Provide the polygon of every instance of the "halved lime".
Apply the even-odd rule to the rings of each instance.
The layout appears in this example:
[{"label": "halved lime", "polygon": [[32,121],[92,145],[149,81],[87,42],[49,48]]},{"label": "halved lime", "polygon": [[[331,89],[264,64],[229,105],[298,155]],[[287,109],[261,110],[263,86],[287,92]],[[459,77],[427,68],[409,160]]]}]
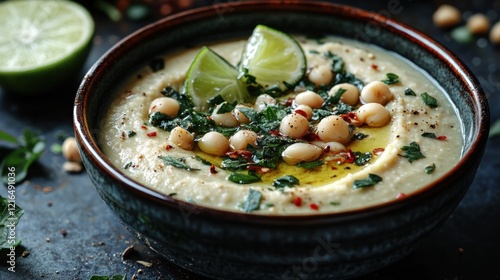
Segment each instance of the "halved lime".
[{"label": "halved lime", "polygon": [[73,2],[67,1],[21,1],[7,1],[0,4],[0,85],[10,92],[29,94],[44,93],[65,83],[80,71],[89,51],[94,31],[94,23],[92,18],[85,8]]},{"label": "halved lime", "polygon": [[239,74],[238,70],[223,58],[213,51],[208,47],[203,47],[198,53],[189,68],[186,77],[184,85],[184,92],[190,99],[195,107],[201,111],[206,111],[209,107],[207,101],[216,96],[219,95],[226,101],[230,103],[236,101],[239,103],[248,102],[251,97],[244,83],[236,78]]},{"label": "halved lime", "polygon": [[282,90],[287,89],[286,83],[293,85],[299,81],[304,76],[306,69],[306,59],[303,51],[300,45],[294,38],[287,34],[269,27],[262,25],[258,25],[254,30],[245,47],[240,66],[240,70],[248,69],[248,74],[255,77],[257,83],[261,85],[266,89],[270,89],[278,87]]}]

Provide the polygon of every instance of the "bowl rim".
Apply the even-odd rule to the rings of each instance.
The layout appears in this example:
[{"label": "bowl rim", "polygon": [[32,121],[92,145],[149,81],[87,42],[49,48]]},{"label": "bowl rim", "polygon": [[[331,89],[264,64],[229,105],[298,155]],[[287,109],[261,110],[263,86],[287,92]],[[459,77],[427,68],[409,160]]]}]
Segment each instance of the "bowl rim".
[{"label": "bowl rim", "polygon": [[[469,168],[465,165],[472,161],[479,161],[483,154],[489,129],[489,111],[486,96],[477,79],[458,57],[435,40],[406,24],[376,13],[345,5],[319,1],[261,0],[250,0],[215,4],[178,13],[156,21],[139,29],[122,39],[101,56],[88,71],[78,88],[73,109],[73,119],[75,134],[82,153],[85,152],[91,161],[128,191],[144,199],[153,201],[167,207],[181,209],[196,209],[198,216],[235,222],[282,225],[332,223],[347,221],[352,219],[367,218],[396,210],[402,210],[424,200],[435,193],[454,186],[447,186],[446,182],[458,177]],[[234,14],[267,10],[278,10],[288,12],[318,13],[338,16],[364,22],[374,21],[388,31],[412,41],[447,64],[450,69],[459,77],[469,93],[476,113],[474,126],[477,132],[468,150],[454,167],[435,181],[401,198],[369,206],[338,212],[303,214],[261,214],[229,211],[189,203],[158,192],[130,178],[113,165],[106,157],[91,134],[86,115],[91,89],[99,83],[94,80],[105,72],[106,61],[117,59],[123,51],[140,43],[139,37],[151,37],[156,31],[195,21],[217,17],[222,9],[229,14]]]}]

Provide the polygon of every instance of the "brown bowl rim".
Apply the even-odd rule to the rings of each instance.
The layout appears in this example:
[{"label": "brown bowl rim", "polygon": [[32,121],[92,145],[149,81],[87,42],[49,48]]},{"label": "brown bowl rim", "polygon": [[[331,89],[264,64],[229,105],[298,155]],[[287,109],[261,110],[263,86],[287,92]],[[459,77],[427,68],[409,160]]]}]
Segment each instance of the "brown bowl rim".
[{"label": "brown bowl rim", "polygon": [[[168,207],[196,210],[197,215],[234,222],[240,222],[260,224],[277,224],[284,225],[333,223],[355,219],[366,218],[404,208],[421,202],[436,192],[453,187],[449,183],[468,170],[468,163],[481,159],[486,142],[489,129],[489,112],[486,97],[479,83],[470,70],[449,50],[433,39],[419,31],[403,23],[376,13],[349,6],[326,2],[312,1],[274,0],[268,1],[252,0],[240,2],[221,3],[175,14],[157,21],[139,29],[123,39],[106,52],[91,68],[85,76],[78,90],[74,105],[74,129],[81,148],[98,168],[104,171],[124,188],[146,200],[150,200]],[[477,115],[474,125],[477,129],[478,133],[468,151],[463,155],[458,164],[434,182],[402,198],[378,204],[345,211],[310,214],[261,214],[227,211],[188,203],[160,193],[135,181],[116,168],[104,155],[91,135],[85,113],[89,98],[89,93],[95,84],[94,78],[102,74],[105,70],[106,61],[113,61],[119,58],[129,48],[139,44],[143,37],[153,36],[156,31],[174,27],[178,24],[209,18],[217,17],[222,9],[229,13],[235,14],[265,10],[311,12],[331,15],[365,22],[374,21],[396,35],[401,36],[416,43],[426,50],[443,60],[461,80],[471,94]]]}]

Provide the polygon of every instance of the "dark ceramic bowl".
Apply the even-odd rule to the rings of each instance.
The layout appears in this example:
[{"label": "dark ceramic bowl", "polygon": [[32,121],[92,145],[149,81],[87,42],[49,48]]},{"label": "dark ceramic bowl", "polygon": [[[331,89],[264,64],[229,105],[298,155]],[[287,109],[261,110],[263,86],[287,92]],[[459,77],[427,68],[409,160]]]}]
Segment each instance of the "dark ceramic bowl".
[{"label": "dark ceramic bowl", "polygon": [[[423,34],[405,25],[377,14],[353,8],[326,3],[287,1],[228,2],[175,15],[141,29],[117,44],[98,61],[87,74],[79,88],[74,107],[74,125],[84,164],[99,194],[123,223],[136,237],[170,261],[189,270],[209,277],[231,279],[341,279],[362,275],[384,267],[407,255],[433,233],[449,216],[466,192],[473,180],[485,147],[488,133],[489,115],[486,98],[478,82],[467,68],[449,51]],[[406,198],[359,210],[340,213],[302,216],[266,216],[220,211],[186,203],[154,191],[129,178],[110,163],[101,150],[97,139],[99,115],[110,97],[109,92],[137,65],[181,44],[247,34],[258,24],[265,24],[288,32],[334,34],[378,45],[406,57],[433,76],[447,92],[460,113],[465,144],[462,158],[453,169],[438,180]]]}]

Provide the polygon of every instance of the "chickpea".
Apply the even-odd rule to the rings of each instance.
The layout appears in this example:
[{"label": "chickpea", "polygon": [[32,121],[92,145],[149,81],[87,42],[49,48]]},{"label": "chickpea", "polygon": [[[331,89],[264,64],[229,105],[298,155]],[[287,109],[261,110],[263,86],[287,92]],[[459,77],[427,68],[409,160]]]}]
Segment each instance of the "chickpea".
[{"label": "chickpea", "polygon": [[173,128],[170,133],[169,140],[177,146],[185,150],[191,150],[193,149],[194,139],[194,135],[192,134],[187,130],[181,127],[177,126],[177,127]]},{"label": "chickpea", "polygon": [[307,105],[312,108],[314,109],[321,108],[324,102],[324,99],[318,94],[312,91],[306,91],[298,94],[295,98],[295,103],[298,105]]},{"label": "chickpea", "polygon": [[391,115],[389,111],[385,107],[380,104],[376,103],[369,103],[361,106],[357,111],[357,116],[359,121],[366,124],[371,127],[380,127],[384,126],[389,123],[391,119]]},{"label": "chickpea", "polygon": [[64,140],[64,141],[62,145],[62,153],[63,155],[68,161],[81,163],[82,161],[81,157],[76,140],[74,137],[69,137]]},{"label": "chickpea", "polygon": [[490,32],[489,37],[490,40],[493,44],[500,45],[500,21],[493,25],[493,26]]},{"label": "chickpea", "polygon": [[467,21],[467,27],[472,34],[476,35],[480,35],[484,34],[488,31],[490,26],[488,18],[483,14],[479,13],[472,15]]},{"label": "chickpea", "polygon": [[246,124],[250,123],[250,119],[239,110],[239,108],[251,108],[249,107],[244,105],[238,104],[233,111],[233,114],[236,119],[240,124],[242,123]]},{"label": "chickpea", "polygon": [[262,94],[257,97],[254,105],[254,109],[259,112],[264,110],[268,105],[272,105],[276,104],[276,100],[271,96],[267,94]]},{"label": "chickpea", "polygon": [[323,149],[317,146],[311,144],[305,143],[294,143],[286,148],[282,153],[282,157],[285,162],[290,165],[294,165],[303,162],[308,162],[313,161],[319,158],[323,152]]},{"label": "chickpea", "polygon": [[171,118],[175,118],[178,114],[180,107],[180,105],[178,101],[172,98],[168,97],[161,97],[153,100],[150,105],[149,114],[151,114],[155,112],[159,112],[164,114],[170,117]]},{"label": "chickpea", "polygon": [[230,112],[219,114],[217,112],[221,107],[224,103],[218,105],[217,106],[213,111],[210,117],[215,123],[217,125],[227,127],[235,127],[239,125],[238,121],[232,112]]},{"label": "chickpea", "polygon": [[338,154],[342,152],[346,152],[347,150],[347,148],[341,143],[332,141],[328,142],[315,141],[311,143],[321,148],[325,151],[325,149],[328,149],[328,153]]},{"label": "chickpea", "polygon": [[329,116],[322,119],[317,126],[317,133],[320,139],[321,140],[326,142],[333,141],[341,143],[346,143],[350,140],[351,132],[349,126],[342,117],[338,116]]},{"label": "chickpea", "polygon": [[229,144],[231,149],[234,150],[242,150],[246,149],[247,145],[250,144],[254,146],[256,145],[257,135],[258,134],[253,131],[249,130],[241,130],[237,132],[229,139]]},{"label": "chickpea", "polygon": [[393,99],[393,95],[388,86],[384,83],[380,81],[374,81],[364,86],[361,92],[360,102],[364,104],[369,103],[378,103],[382,105],[386,105],[390,101]]},{"label": "chickpea", "polygon": [[[310,120],[311,119],[313,115],[313,111],[312,108],[307,105],[300,104],[302,105],[298,105],[294,110],[294,112],[302,115],[308,120]],[[305,116],[304,115],[305,113]]]},{"label": "chickpea", "polygon": [[433,21],[435,25],[441,28],[448,28],[456,25],[460,22],[461,18],[461,14],[459,10],[456,8],[450,5],[442,5],[434,12],[433,17]]},{"label": "chickpea", "polygon": [[340,100],[345,103],[349,105],[353,106],[357,104],[359,100],[359,94],[360,96],[359,90],[357,87],[351,84],[347,83],[341,83],[343,84],[334,85],[336,86],[332,87],[328,94],[330,96],[334,96],[332,95],[336,94],[339,89],[344,89],[345,91],[341,96]]},{"label": "chickpea", "polygon": [[222,156],[226,153],[229,148],[229,140],[222,134],[218,132],[212,131],[207,133],[202,137],[198,143],[198,147],[204,152],[208,154],[218,156]]},{"label": "chickpea", "polygon": [[309,123],[307,119],[302,115],[297,113],[293,113],[286,116],[282,119],[280,126],[280,133],[286,136],[297,139],[301,138],[306,135],[309,129]]},{"label": "chickpea", "polygon": [[311,69],[308,76],[308,79],[317,86],[326,85],[330,84],[334,78],[334,74],[330,65],[321,65]]}]

